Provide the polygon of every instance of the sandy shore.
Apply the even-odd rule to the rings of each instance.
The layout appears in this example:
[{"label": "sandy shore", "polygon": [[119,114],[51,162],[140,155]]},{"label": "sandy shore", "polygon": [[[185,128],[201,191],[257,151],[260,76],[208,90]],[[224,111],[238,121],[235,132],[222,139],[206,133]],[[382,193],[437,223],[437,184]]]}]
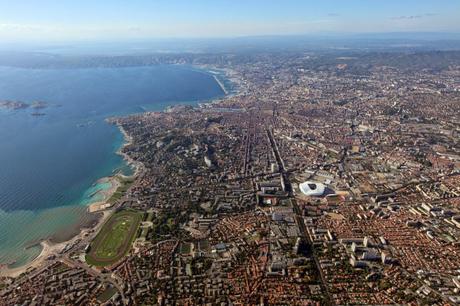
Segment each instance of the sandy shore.
[{"label": "sandy shore", "polygon": [[103,201],[100,201],[92,203],[88,205],[88,212],[91,213],[97,212],[111,207],[111,204],[107,202],[110,198],[117,190],[121,185],[121,184],[118,178],[119,175],[118,175],[110,177],[104,178],[98,181],[104,183],[109,182],[111,185],[110,189],[98,191],[99,194],[100,192],[103,196]]},{"label": "sandy shore", "polygon": [[2,268],[0,268],[0,276],[5,277],[17,277],[23,273],[28,272],[44,267],[48,259],[53,259],[53,255],[58,256],[65,248],[82,240],[87,238],[90,231],[97,233],[98,231],[112,213],[112,211],[104,211],[99,217],[93,227],[89,228],[84,228],[80,229],[79,233],[75,236],[69,240],[62,242],[54,243],[49,239],[40,242],[42,249],[41,253],[34,259],[28,263],[22,266],[15,268],[9,268],[5,266]]},{"label": "sandy shore", "polygon": [[107,190],[100,191],[104,194],[104,200],[90,204],[88,208],[88,212],[95,212],[99,211],[104,210],[113,206],[109,203],[107,201],[117,190],[121,185],[120,181],[117,179],[120,178],[127,179],[137,177],[143,170],[143,165],[140,163],[135,161],[127,154],[123,152],[123,149],[133,143],[132,137],[128,135],[128,134],[121,125],[117,124],[117,126],[122,134],[124,138],[124,145],[116,152],[125,160],[127,164],[134,168],[134,171],[133,175],[127,176],[119,173],[111,177],[101,179],[99,182],[104,179],[109,181],[111,183],[112,187]]},{"label": "sandy shore", "polygon": [[12,268],[4,267],[0,269],[0,275],[4,277],[16,277],[25,272],[40,267],[45,260],[51,255],[56,254],[60,251],[65,247],[63,244],[53,244],[48,241],[43,241],[39,244],[42,246],[42,250],[40,254],[36,258],[30,262],[22,266],[16,268]]},{"label": "sandy shore", "polygon": [[24,265],[16,268],[9,268],[6,266],[0,267],[0,276],[5,277],[17,277],[23,273],[31,271],[42,267],[51,255],[57,255],[70,245],[87,238],[90,230],[96,233],[112,213],[112,210],[108,210],[112,205],[106,202],[117,190],[121,184],[118,178],[131,178],[136,177],[139,173],[143,171],[143,165],[130,158],[127,154],[123,153],[123,148],[132,144],[132,139],[123,128],[121,125],[117,125],[124,137],[125,143],[116,153],[120,155],[126,160],[127,164],[134,168],[134,174],[130,177],[120,174],[108,177],[101,178],[97,183],[103,183],[110,182],[111,186],[108,190],[97,191],[103,194],[103,201],[88,204],[86,216],[82,216],[82,222],[79,223],[62,233],[57,233],[48,239],[41,242],[42,251],[36,258]]},{"label": "sandy shore", "polygon": [[214,73],[213,76],[213,77],[220,87],[226,96],[227,94],[228,96],[228,92],[225,86],[224,85],[218,78]]}]

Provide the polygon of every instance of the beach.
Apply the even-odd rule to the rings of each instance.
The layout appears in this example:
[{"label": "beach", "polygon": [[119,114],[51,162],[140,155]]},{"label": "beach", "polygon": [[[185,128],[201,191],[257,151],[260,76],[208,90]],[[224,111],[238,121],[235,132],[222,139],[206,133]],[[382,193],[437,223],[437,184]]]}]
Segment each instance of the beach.
[{"label": "beach", "polygon": [[226,96],[228,93],[228,92],[225,86],[224,85],[214,73],[213,76],[216,82],[218,83],[222,90],[225,94]]},{"label": "beach", "polygon": [[122,176],[120,174],[104,178],[98,181],[105,183],[109,183],[111,185],[110,188],[103,190],[98,191],[99,195],[103,196],[103,200],[92,203],[88,205],[88,212],[90,213],[94,213],[105,209],[111,207],[111,204],[107,202],[110,198],[117,190],[121,185],[120,180],[119,182],[118,176]]},{"label": "beach", "polygon": [[41,253],[34,259],[26,264],[16,268],[9,268],[5,266],[0,269],[0,277],[11,277],[15,278],[26,272],[32,272],[41,267],[49,260],[54,260],[59,257],[60,253],[65,249],[72,245],[77,243],[88,237],[89,233],[97,233],[100,228],[105,222],[112,213],[112,211],[105,211],[102,213],[100,213],[97,219],[97,223],[91,228],[84,228],[80,229],[79,233],[67,241],[61,242],[53,242],[49,239],[40,242],[42,249]]},{"label": "beach", "polygon": [[[87,238],[90,233],[96,233],[112,212],[111,210],[107,210],[101,211],[101,209],[91,209],[95,206],[107,204],[107,200],[110,198],[120,185],[120,184],[116,176],[99,179],[98,183],[111,183],[111,187],[109,189],[98,191],[103,194],[104,200],[102,201],[89,204],[86,209],[86,213],[81,217],[81,221],[68,227],[64,230],[56,233],[47,239],[40,242],[39,244],[42,248],[42,249],[39,255],[31,261],[19,267],[10,268],[5,264],[0,270],[0,276],[9,277],[16,277],[25,272],[27,272],[39,267],[54,255],[57,255],[66,248]],[[110,204],[106,209],[111,207]]]},{"label": "beach", "polygon": [[[4,196],[0,209],[1,230],[0,275],[17,275],[41,264],[49,255],[57,252],[80,237],[86,228],[95,229],[104,221],[101,216],[111,209],[112,204],[107,202],[124,180],[143,173],[143,165],[131,159],[122,149],[131,144],[132,140],[119,124],[117,129],[103,121],[110,116],[122,116],[136,113],[147,105],[154,105],[153,111],[161,111],[170,105],[175,105],[183,101],[206,101],[220,97],[223,93],[222,84],[208,74],[198,73],[188,68],[170,66],[166,67],[145,67],[108,69],[57,70],[34,70],[32,74],[27,70],[4,68],[0,77],[5,84],[11,81],[11,86],[0,91],[4,96],[26,101],[39,100],[63,107],[49,107],[46,117],[38,119],[30,116],[27,112],[6,112],[0,121],[1,139],[8,139],[0,155],[0,159],[4,161],[5,168],[0,174],[1,191]],[[15,82],[28,83],[30,88],[27,94],[13,86]],[[44,78],[54,86],[52,90],[45,90],[40,85]],[[176,84],[185,78],[189,81],[178,92]],[[130,80],[145,80],[134,87]],[[134,175],[129,171],[123,172],[127,164],[132,167]],[[18,153],[17,146],[24,148]]]},{"label": "beach", "polygon": [[85,214],[80,217],[81,221],[74,224],[61,231],[54,234],[49,238],[38,243],[42,248],[39,255],[29,262],[19,267],[11,268],[4,264],[0,269],[0,276],[5,277],[17,277],[23,273],[31,271],[39,267],[54,256],[58,254],[73,244],[77,243],[84,239],[92,232],[96,233],[113,211],[109,209],[113,206],[108,201],[121,185],[119,178],[134,178],[139,172],[142,166],[131,159],[127,154],[122,153],[122,147],[129,145],[133,141],[121,127],[120,129],[126,141],[117,153],[123,156],[127,163],[134,166],[135,171],[133,175],[129,177],[121,174],[100,178],[94,185],[96,186],[110,184],[110,187],[106,189],[100,189],[92,193],[90,197],[95,197],[102,198],[102,200],[87,205]]},{"label": "beach", "polygon": [[81,217],[82,221],[70,226],[64,230],[57,233],[39,243],[42,249],[39,255],[31,261],[19,267],[10,268],[5,264],[0,270],[0,276],[7,277],[16,277],[26,272],[29,272],[39,267],[48,260],[51,256],[58,254],[71,245],[80,241],[86,238],[90,232],[96,233],[112,213],[112,209],[113,203],[109,203],[108,201],[121,185],[120,179],[136,178],[143,169],[143,164],[135,161],[123,152],[123,148],[132,144],[132,139],[123,128],[121,125],[117,125],[124,138],[124,142],[122,146],[116,153],[122,156],[128,165],[134,168],[134,175],[127,176],[120,173],[99,179],[94,186],[110,184],[109,188],[96,190],[90,197],[102,197],[102,200],[88,204],[85,215]]}]

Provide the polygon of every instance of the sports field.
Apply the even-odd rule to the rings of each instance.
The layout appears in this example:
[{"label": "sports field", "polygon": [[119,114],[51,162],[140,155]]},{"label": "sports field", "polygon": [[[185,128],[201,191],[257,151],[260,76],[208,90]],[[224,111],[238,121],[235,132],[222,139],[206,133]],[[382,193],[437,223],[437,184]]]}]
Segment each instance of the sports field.
[{"label": "sports field", "polygon": [[97,266],[105,266],[113,264],[122,258],[129,250],[131,246],[142,218],[142,216],[139,212],[125,210],[116,213],[109,218],[91,244],[89,252],[86,256],[86,260],[89,264]]}]

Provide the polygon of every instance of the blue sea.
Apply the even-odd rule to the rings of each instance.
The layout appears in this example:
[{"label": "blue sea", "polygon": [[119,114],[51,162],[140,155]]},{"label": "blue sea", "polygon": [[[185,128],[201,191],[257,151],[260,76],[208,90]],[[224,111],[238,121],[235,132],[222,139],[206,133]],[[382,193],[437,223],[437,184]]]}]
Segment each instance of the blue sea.
[{"label": "blue sea", "polygon": [[[44,101],[49,105],[44,109],[35,110],[30,108],[17,110],[0,109],[0,263],[19,266],[31,260],[39,254],[41,248],[33,244],[84,221],[86,205],[98,199],[90,196],[96,191],[107,187],[95,184],[101,177],[109,176],[117,169],[129,174],[130,170],[116,151],[123,145],[123,137],[117,128],[104,122],[106,118],[153,110],[162,110],[172,104],[192,104],[221,97],[225,94],[212,75],[194,68],[168,65],[160,66],[120,68],[62,69],[27,69],[0,67],[0,100],[17,100],[29,103],[36,101]],[[32,116],[34,112],[44,113],[44,116]]]}]

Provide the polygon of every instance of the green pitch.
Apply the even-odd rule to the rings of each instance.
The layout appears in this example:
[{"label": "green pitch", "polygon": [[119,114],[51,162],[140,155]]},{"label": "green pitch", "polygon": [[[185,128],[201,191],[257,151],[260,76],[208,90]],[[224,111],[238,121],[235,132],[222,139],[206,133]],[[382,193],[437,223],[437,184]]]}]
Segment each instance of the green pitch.
[{"label": "green pitch", "polygon": [[105,266],[113,264],[122,258],[129,250],[136,235],[142,216],[140,213],[126,210],[114,214],[107,221],[91,244],[91,248],[86,257],[86,260],[89,264],[97,266]]}]

